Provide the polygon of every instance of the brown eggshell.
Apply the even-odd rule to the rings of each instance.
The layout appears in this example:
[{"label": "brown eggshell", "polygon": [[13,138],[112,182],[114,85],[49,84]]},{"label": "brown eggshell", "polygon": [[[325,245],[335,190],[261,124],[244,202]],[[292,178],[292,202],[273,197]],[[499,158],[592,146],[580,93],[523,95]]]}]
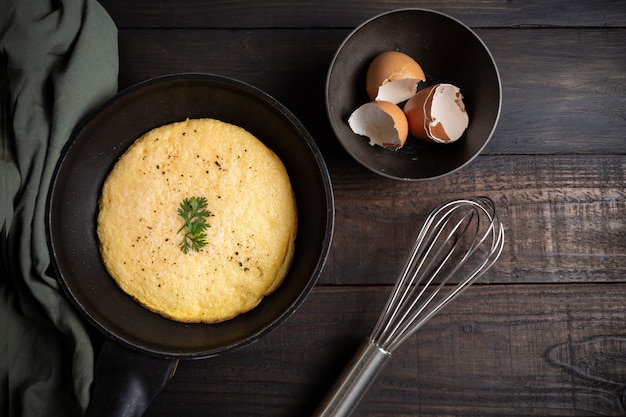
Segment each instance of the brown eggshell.
[{"label": "brown eggshell", "polygon": [[403,109],[407,118],[410,133],[415,137],[425,141],[439,143],[452,143],[460,138],[468,125],[469,121],[459,88],[453,85],[444,83],[434,85],[421,90],[408,100]]},{"label": "brown eggshell", "polygon": [[370,145],[375,145],[396,150],[403,146],[408,136],[408,123],[405,114],[401,108],[393,103],[382,101],[371,101],[357,108],[351,115],[348,122],[354,133],[359,135],[368,137]]},{"label": "brown eggshell", "polygon": [[406,115],[410,133],[416,138],[427,141],[431,141],[428,134],[427,127],[428,121],[426,120],[427,116],[427,110],[432,102],[432,97],[431,93],[435,86],[431,86],[421,90],[408,100],[405,105],[403,110]]},{"label": "brown eggshell", "polygon": [[387,101],[397,104],[408,99],[415,94],[418,84],[426,79],[424,72],[420,65],[411,57],[401,52],[395,51],[387,51],[376,56],[368,68],[366,79],[366,90],[371,100],[378,100]]}]

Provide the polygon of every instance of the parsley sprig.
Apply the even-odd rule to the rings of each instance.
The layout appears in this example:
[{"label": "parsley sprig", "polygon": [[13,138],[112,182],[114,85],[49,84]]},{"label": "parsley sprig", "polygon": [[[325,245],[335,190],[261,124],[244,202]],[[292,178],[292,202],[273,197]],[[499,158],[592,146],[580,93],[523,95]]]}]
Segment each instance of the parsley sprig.
[{"label": "parsley sprig", "polygon": [[207,222],[207,218],[211,213],[207,208],[207,200],[203,197],[193,197],[191,198],[185,198],[180,204],[178,211],[178,215],[182,217],[185,222],[178,232],[184,231],[183,242],[179,245],[182,252],[186,254],[190,249],[197,252],[206,245],[206,236],[205,229],[211,226]]}]

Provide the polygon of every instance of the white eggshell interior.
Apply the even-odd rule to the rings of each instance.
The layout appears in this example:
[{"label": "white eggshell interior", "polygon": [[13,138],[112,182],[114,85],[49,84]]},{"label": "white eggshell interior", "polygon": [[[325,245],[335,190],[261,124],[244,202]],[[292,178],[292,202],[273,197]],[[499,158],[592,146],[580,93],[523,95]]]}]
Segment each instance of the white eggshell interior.
[{"label": "white eggshell interior", "polygon": [[348,119],[348,123],[355,134],[368,137],[370,145],[388,146],[391,145],[399,145],[401,142],[398,135],[393,118],[374,103],[366,103],[355,110]]},{"label": "white eggshell interior", "polygon": [[459,139],[468,126],[469,120],[464,104],[462,100],[463,98],[458,87],[450,84],[440,84],[435,90],[433,97],[431,108],[431,120],[429,124],[432,126],[441,123],[445,131],[451,142]]},{"label": "white eggshell interior", "polygon": [[422,80],[409,78],[388,82],[378,87],[378,93],[375,100],[386,101],[396,104],[400,103],[409,99],[416,93],[418,84]]}]

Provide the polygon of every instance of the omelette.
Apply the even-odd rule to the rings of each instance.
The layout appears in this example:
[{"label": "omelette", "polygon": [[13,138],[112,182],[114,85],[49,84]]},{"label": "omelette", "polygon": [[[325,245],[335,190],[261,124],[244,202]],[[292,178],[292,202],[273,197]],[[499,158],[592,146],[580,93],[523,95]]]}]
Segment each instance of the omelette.
[{"label": "omelette", "polygon": [[207,118],[186,120],[155,128],[137,139],[118,160],[105,180],[100,197],[97,227],[101,256],[106,269],[120,288],[147,309],[176,321],[214,323],[225,321],[252,309],[283,282],[293,258],[297,224],[297,210],[295,198],[287,171],[279,157],[258,139],[243,128],[217,120]]}]

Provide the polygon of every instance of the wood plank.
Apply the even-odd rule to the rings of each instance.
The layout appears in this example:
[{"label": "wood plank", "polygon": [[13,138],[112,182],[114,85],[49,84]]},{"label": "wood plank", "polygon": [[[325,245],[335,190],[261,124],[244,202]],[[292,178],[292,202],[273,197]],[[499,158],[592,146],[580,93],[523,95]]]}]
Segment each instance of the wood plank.
[{"label": "wood plank", "polygon": [[416,7],[435,10],[448,14],[473,27],[561,26],[574,27],[622,27],[626,25],[626,9],[620,0],[572,1],[555,0],[545,1],[538,0],[528,1],[519,0],[506,2],[492,1],[441,2],[436,0],[427,0],[417,3],[407,0],[381,1],[354,1],[310,0],[296,2],[277,0],[244,4],[240,2],[223,1],[197,2],[190,0],[164,1],[138,0],[131,2],[120,0],[102,0],[101,2],[120,27],[125,28],[263,28],[272,27],[291,28],[295,27],[354,28],[371,17],[390,10]]},{"label": "wood plank", "polygon": [[[550,30],[527,29],[523,30],[500,29],[477,31],[493,52],[501,74],[503,90],[503,106],[499,124],[485,153],[534,154],[625,154],[626,98],[622,87],[626,84],[626,50],[623,46],[626,29]],[[327,70],[336,49],[348,32],[344,30],[121,30],[120,35],[120,88],[163,74],[181,72],[212,72],[236,78],[254,85],[274,96],[294,112],[308,128],[326,154],[335,155],[342,152],[327,121],[325,110],[325,82]]]},{"label": "wood plank", "polygon": [[533,148],[539,153],[559,153],[568,148],[570,153],[624,153],[626,145],[624,133],[626,126],[626,98],[622,87],[626,85],[626,50],[622,39],[626,39],[626,33],[619,30],[578,31],[570,30],[525,30],[521,33],[515,30],[479,32],[490,49],[499,68],[503,87],[503,101],[501,118],[495,136],[499,139],[488,147],[487,152],[508,153],[526,152]]},{"label": "wood plank", "polygon": [[500,260],[484,278],[482,282],[511,283],[626,282],[626,156],[480,156],[464,169],[434,182],[400,182],[379,177],[353,162],[329,160],[336,202],[336,225],[330,254],[321,279],[322,284],[357,285],[394,281],[425,217],[432,208],[449,199],[478,195],[489,195],[496,203],[506,230],[506,244]]},{"label": "wood plank", "polygon": [[[550,416],[623,415],[626,362],[626,323],[625,284],[608,287],[595,285],[502,285],[475,286],[428,323],[395,352],[354,414],[362,417],[383,415],[408,416],[520,416],[537,415]],[[183,362],[169,385],[151,406],[147,416],[196,415],[227,416],[291,416],[310,415],[363,339],[369,334],[388,294],[388,287],[330,288],[318,287],[288,321],[265,338],[242,350],[207,360]]]}]

